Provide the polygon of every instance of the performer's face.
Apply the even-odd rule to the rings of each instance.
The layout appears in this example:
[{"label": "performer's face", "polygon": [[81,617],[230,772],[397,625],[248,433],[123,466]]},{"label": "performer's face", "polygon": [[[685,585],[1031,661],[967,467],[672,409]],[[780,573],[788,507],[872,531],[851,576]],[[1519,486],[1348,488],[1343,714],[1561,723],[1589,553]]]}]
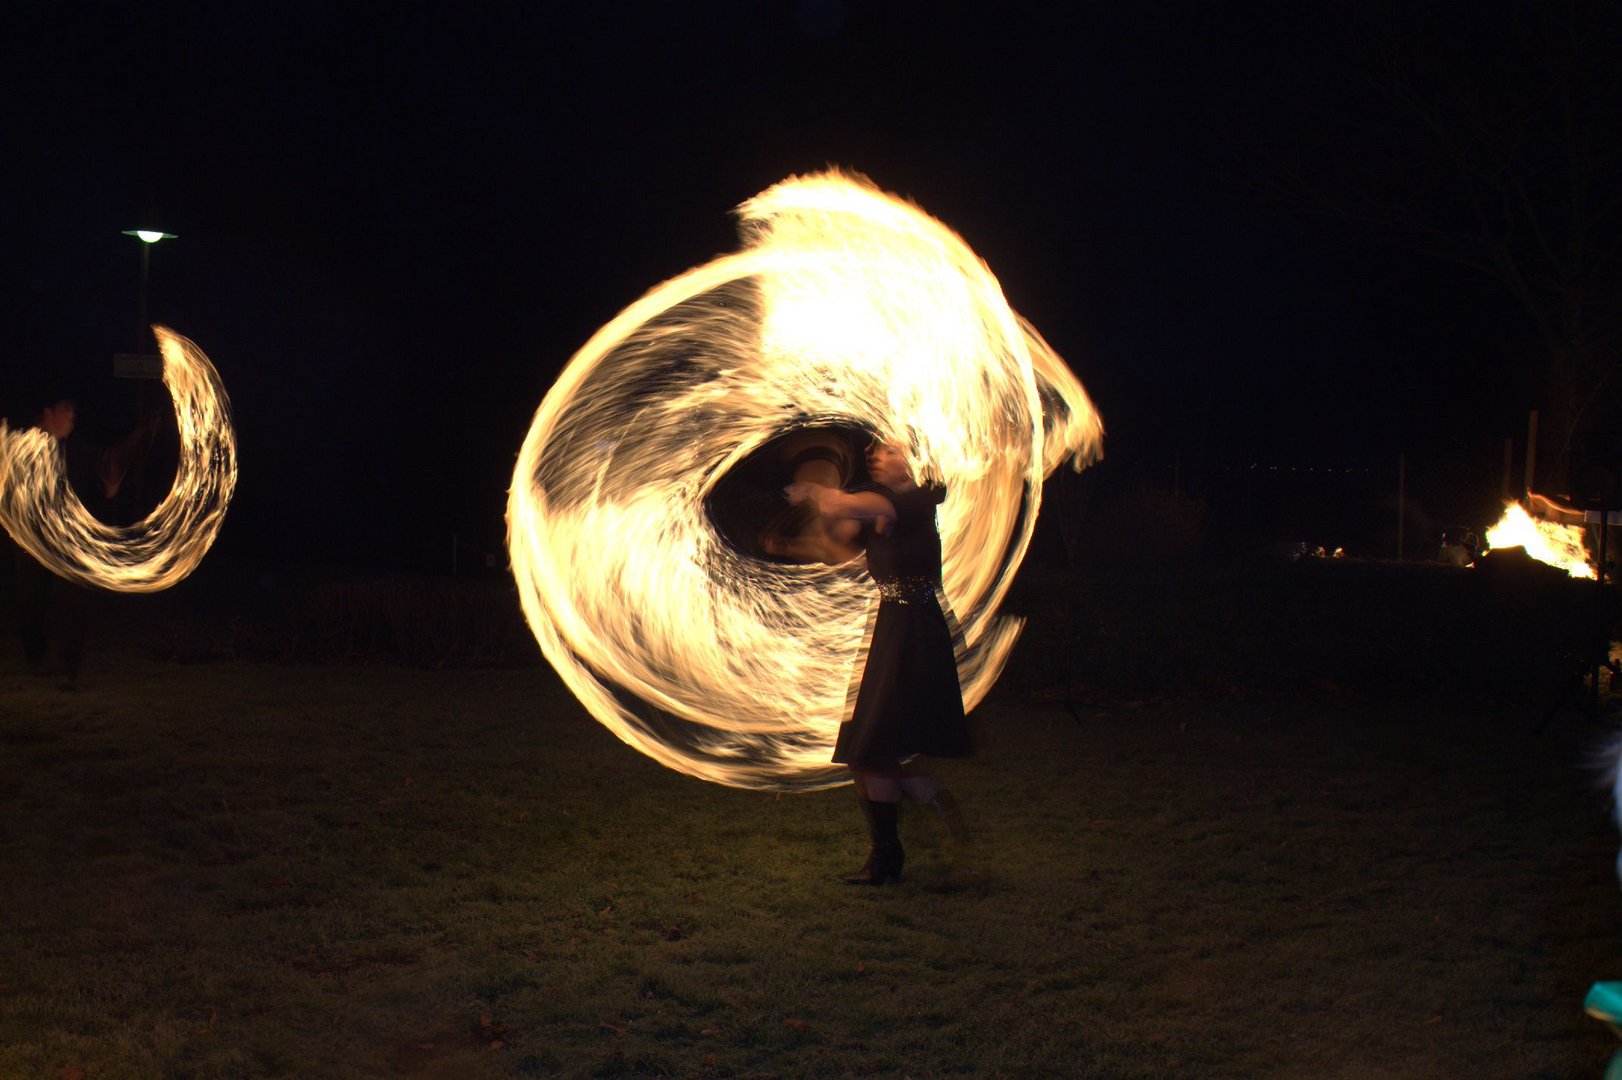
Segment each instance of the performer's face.
[{"label": "performer's face", "polygon": [[907,460],[901,447],[895,443],[873,443],[867,450],[866,462],[869,474],[875,482],[892,487],[909,482],[911,478]]},{"label": "performer's face", "polygon": [[72,433],[76,422],[76,406],[72,400],[64,400],[42,409],[39,427],[57,439],[65,439]]}]

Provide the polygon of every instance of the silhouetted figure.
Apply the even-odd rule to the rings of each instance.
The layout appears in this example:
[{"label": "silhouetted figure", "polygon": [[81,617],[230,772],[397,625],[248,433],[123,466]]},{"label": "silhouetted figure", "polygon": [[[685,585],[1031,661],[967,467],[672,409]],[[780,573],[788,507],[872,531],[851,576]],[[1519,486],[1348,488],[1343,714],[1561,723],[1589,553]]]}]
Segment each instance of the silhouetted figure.
[{"label": "silhouetted figure", "polygon": [[[89,590],[52,573],[20,546],[14,544],[18,591],[19,625],[25,663],[31,675],[57,678],[63,689],[75,686],[84,655]],[[106,517],[134,458],[156,427],[156,414],[145,416],[131,433],[113,447],[99,448],[73,435],[77,424],[77,403],[69,397],[59,397],[43,407],[32,424],[57,440],[63,451],[69,484],[86,508],[99,517]]]}]

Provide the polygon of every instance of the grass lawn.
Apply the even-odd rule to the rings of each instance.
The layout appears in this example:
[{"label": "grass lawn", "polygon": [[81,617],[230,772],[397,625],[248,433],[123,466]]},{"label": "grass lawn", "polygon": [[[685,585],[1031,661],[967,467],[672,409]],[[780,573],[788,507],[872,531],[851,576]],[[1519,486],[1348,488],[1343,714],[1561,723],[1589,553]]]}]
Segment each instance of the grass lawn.
[{"label": "grass lawn", "polygon": [[[1600,730],[1571,713],[1536,733],[1539,706],[1334,689],[1195,696],[1071,713],[1034,691],[1018,661],[977,713],[982,753],[941,768],[978,831],[972,849],[955,849],[920,812],[902,812],[908,879],[896,889],[852,890],[836,880],[860,863],[866,840],[850,790],[778,798],[712,786],[668,772],[612,739],[541,665],[429,671],[380,664],[176,663],[101,641],[77,692],[24,677],[14,645],[0,662],[0,1077],[710,1076],[1597,1077],[1618,1040],[1581,1010],[1589,983],[1622,977],[1622,905],[1605,802],[1579,764]],[[1033,622],[1020,649],[1040,649],[1044,627]]]}]

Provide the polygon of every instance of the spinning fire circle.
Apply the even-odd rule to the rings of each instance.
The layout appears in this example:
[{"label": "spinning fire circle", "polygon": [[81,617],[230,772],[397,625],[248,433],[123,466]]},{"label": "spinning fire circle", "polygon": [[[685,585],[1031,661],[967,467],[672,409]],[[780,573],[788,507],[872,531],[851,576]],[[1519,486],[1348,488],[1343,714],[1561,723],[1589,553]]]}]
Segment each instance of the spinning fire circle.
[{"label": "spinning fire circle", "polygon": [[[1078,469],[1099,455],[1103,426],[1080,384],[1034,329],[1010,309],[994,276],[959,237],[922,211],[852,175],[829,173],[786,180],[740,206],[742,248],[656,287],[597,332],[572,359],[540,405],[517,461],[508,506],[508,545],[523,610],[543,652],[587,709],[626,743],[682,773],[738,787],[809,791],[844,783],[846,771],[828,761],[862,643],[873,587],[861,563],[800,565],[775,560],[718,527],[710,499],[794,433],[860,432],[902,442],[920,477],[945,483],[950,495],[938,512],[944,548],[944,589],[964,632],[958,661],[966,707],[981,701],[1000,671],[1020,626],[996,613],[1031,538],[1044,476],[1070,458]],[[761,486],[760,498],[780,502],[784,474]]]}]

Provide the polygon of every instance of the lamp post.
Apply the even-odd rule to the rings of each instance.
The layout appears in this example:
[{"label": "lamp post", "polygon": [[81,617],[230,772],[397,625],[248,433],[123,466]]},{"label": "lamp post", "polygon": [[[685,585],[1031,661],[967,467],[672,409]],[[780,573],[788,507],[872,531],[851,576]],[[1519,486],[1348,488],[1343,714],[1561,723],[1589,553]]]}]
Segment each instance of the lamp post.
[{"label": "lamp post", "polygon": [[152,246],[163,240],[177,238],[177,235],[154,229],[130,229],[121,231],[123,235],[134,237],[141,241],[140,252],[140,268],[138,302],[138,328],[137,345],[144,343],[148,332],[148,297],[150,254]]},{"label": "lamp post", "polygon": [[[153,345],[149,323],[148,304],[151,247],[164,240],[177,238],[175,234],[152,228],[123,229],[121,234],[136,238],[140,243],[140,262],[136,351],[128,354],[115,354],[113,358],[113,374],[116,378],[137,380],[134,397],[137,415],[144,418],[150,415],[151,383],[164,377],[162,356],[152,355]],[[155,481],[150,471],[141,467],[152,446],[150,434],[131,454],[126,466],[131,479],[118,491],[120,520],[134,520],[143,514],[137,507],[149,510],[158,503],[151,489]]]}]

